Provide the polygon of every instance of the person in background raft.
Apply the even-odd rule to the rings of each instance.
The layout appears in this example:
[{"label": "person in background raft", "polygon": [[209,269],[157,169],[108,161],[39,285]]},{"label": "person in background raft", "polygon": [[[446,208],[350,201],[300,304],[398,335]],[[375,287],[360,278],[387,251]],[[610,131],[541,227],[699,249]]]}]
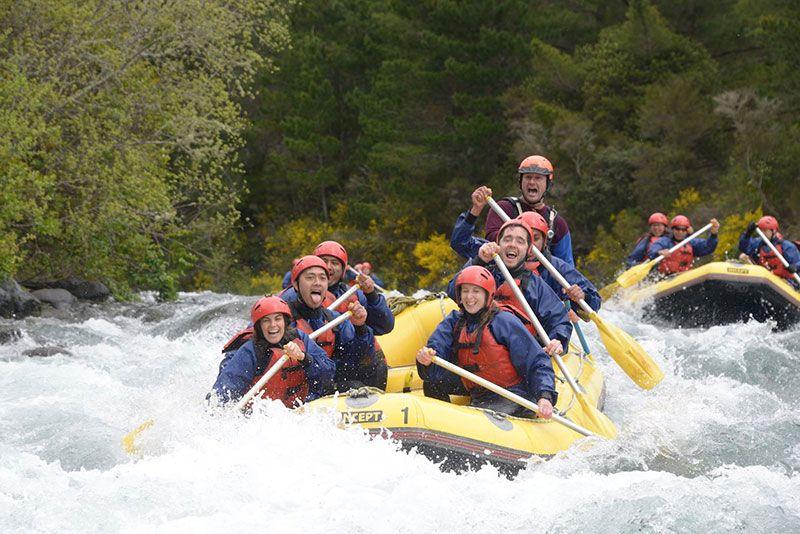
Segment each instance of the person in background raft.
[{"label": "person in background raft", "polygon": [[[739,244],[739,250],[750,258],[756,264],[764,266],[775,275],[785,279],[796,288],[800,289],[794,275],[800,268],[800,252],[794,242],[783,238],[779,232],[779,227],[777,219],[771,216],[763,216],[757,223],[751,222],[740,237]],[[767,244],[756,233],[754,237],[756,226],[760,229],[782,255],[789,265],[787,269]]]},{"label": "person in background raft", "polygon": [[531,412],[515,403],[464,379],[460,384],[454,379],[455,375],[431,363],[431,356],[437,356],[536,403],[541,417],[550,419],[557,396],[554,373],[550,359],[539,346],[519,319],[512,313],[500,309],[492,302],[496,287],[493,275],[485,268],[471,265],[460,272],[455,281],[457,310],[452,312],[437,326],[426,345],[417,352],[417,369],[424,382],[425,395],[449,401],[449,393],[469,392],[471,406],[519,416],[534,416]]},{"label": "person in background raft", "polygon": [[[515,313],[523,322],[531,333],[535,335],[535,331],[500,269],[494,264],[493,257],[497,253],[509,271],[531,308],[538,318],[551,341],[544,349],[549,356],[556,352],[561,354],[568,350],[568,343],[573,329],[565,307],[556,294],[544,281],[541,277],[535,275],[526,265],[527,256],[533,239],[533,232],[530,227],[524,220],[517,218],[505,223],[498,234],[498,243],[488,242],[481,246],[476,257],[468,261],[465,266],[476,265],[487,267],[494,277],[498,288],[493,297],[498,305]],[[455,279],[448,284],[448,296],[456,300]]]},{"label": "person in background raft", "polygon": [[211,392],[222,402],[237,402],[285,353],[290,359],[264,387],[259,396],[281,401],[290,408],[333,392],[335,365],[322,348],[309,338],[306,333],[291,327],[291,312],[286,302],[276,296],[266,296],[259,299],[251,308],[250,315],[253,326],[252,336],[248,339],[240,337],[236,346],[227,347],[234,353],[224,360]]},{"label": "person in background raft", "polygon": [[[525,266],[532,272],[537,275],[558,295],[564,294],[575,304],[571,307],[575,310],[580,309],[577,303],[580,299],[585,299],[591,308],[598,312],[602,300],[596,288],[584,275],[564,261],[554,256],[550,253],[547,240],[548,226],[543,217],[535,212],[524,212],[516,218],[526,221],[533,231],[533,243],[572,287],[567,291],[563,288],[552,274],[545,267],[540,265],[535,256],[530,252]],[[473,235],[475,225],[466,225],[463,217],[459,217],[451,237],[451,248],[464,257],[471,259],[477,256],[480,247],[488,241]],[[491,195],[491,189],[481,186],[472,193],[473,206],[479,214],[487,202],[487,197]]]},{"label": "person in background raft", "polygon": [[[290,270],[285,273],[285,274],[282,281],[282,289],[287,289],[291,284],[291,270]],[[292,261],[292,268],[296,265],[299,260],[299,258],[294,258]]]},{"label": "person in background raft", "polygon": [[648,220],[649,232],[639,238],[632,252],[627,258],[625,262],[626,268],[630,268],[638,264],[648,260],[648,255],[653,244],[661,238],[665,233],[669,222],[667,216],[659,212],[651,214]]},{"label": "person in background raft", "polygon": [[717,235],[719,228],[719,222],[714,218],[710,219],[711,226],[710,235],[707,239],[697,237],[670,255],[668,250],[686,238],[692,231],[690,220],[682,215],[677,215],[670,222],[671,236],[664,236],[652,244],[648,257],[653,260],[659,255],[668,256],[658,264],[658,271],[662,274],[672,274],[691,270],[694,259],[700,257],[712,254],[716,248],[718,241]]},{"label": "person in background raft", "polygon": [[[571,237],[566,220],[552,207],[545,204],[544,198],[554,179],[554,169],[552,163],[543,156],[534,155],[526,158],[521,162],[518,168],[518,174],[521,197],[507,197],[499,200],[498,204],[509,217],[513,219],[522,213],[528,211],[534,211],[540,214],[547,221],[549,229],[548,234],[552,255],[561,259],[574,267],[575,263],[573,257]],[[487,215],[485,226],[485,236],[488,241],[495,241],[503,222],[499,215],[491,211]],[[464,215],[466,223],[474,225],[476,217],[480,214],[472,210]]]},{"label": "person in background raft", "polygon": [[[348,310],[353,313],[350,319],[318,337],[316,341],[336,364],[335,380],[337,389],[341,391],[363,386],[365,377],[374,377],[379,363],[375,355],[373,330],[366,325],[367,310],[356,300],[348,304]],[[332,297],[327,290],[329,277],[328,267],[322,259],[314,255],[301,257],[292,272],[292,286],[281,295],[289,306],[297,328],[308,333],[312,332],[338,316],[340,312],[327,310],[323,302]]]}]

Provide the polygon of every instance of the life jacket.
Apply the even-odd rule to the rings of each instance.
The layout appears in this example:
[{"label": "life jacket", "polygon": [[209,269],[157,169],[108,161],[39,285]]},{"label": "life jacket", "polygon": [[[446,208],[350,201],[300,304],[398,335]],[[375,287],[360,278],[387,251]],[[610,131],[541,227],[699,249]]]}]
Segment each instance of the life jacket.
[{"label": "life jacket", "polygon": [[254,334],[254,326],[249,326],[233,335],[231,339],[225,344],[222,350],[222,353],[234,352],[246,342],[252,338]]},{"label": "life jacket", "polygon": [[[317,337],[314,341],[325,351],[329,358],[333,357],[336,339],[336,332],[338,332],[338,326],[325,332]],[[307,320],[302,317],[296,307],[296,301],[291,301],[287,303],[292,312],[292,316],[297,328],[307,334],[311,334],[314,330]],[[333,314],[323,306],[320,308],[323,314],[326,323],[334,319]]]},{"label": "life jacket", "polygon": [[[773,274],[782,278],[789,279],[793,278],[792,274],[783,264],[778,256],[766,244],[762,244],[759,250],[759,264],[765,267],[773,273]],[[783,254],[782,242],[773,243],[777,251]]]},{"label": "life jacket", "polygon": [[[489,325],[494,315],[492,316],[484,327],[478,327],[473,333],[468,333],[466,326],[457,322],[453,337],[457,342],[455,346],[459,366],[506,389],[521,384],[522,379],[511,361],[508,348],[497,341],[491,332]],[[465,387],[469,392],[476,387],[474,382],[461,378]]]},{"label": "life jacket", "polygon": [[663,259],[658,266],[658,271],[664,274],[669,274],[687,271],[691,269],[694,257],[692,245],[688,243],[682,247]]},{"label": "life jacket", "polygon": [[[648,241],[644,251],[643,258],[640,263],[644,262],[649,261],[649,253],[651,248],[654,243],[663,237],[663,235],[658,237],[653,235],[649,232],[644,235],[638,239],[634,246],[634,248],[640,244],[642,240],[647,239]],[[665,259],[661,261],[666,261]]]},{"label": "life jacket", "polygon": [[[494,297],[494,303],[501,309],[515,314],[523,323],[526,328],[532,335],[535,339],[539,340],[538,333],[533,324],[527,316],[523,306],[518,300],[508,283],[504,282],[496,291]],[[515,281],[524,295],[532,273],[528,269]]]},{"label": "life jacket", "polygon": [[[297,407],[298,402],[303,402],[308,395],[308,380],[302,362],[289,359],[283,366],[278,373],[271,378],[264,386],[259,395],[263,398],[268,398],[282,401],[287,408]],[[250,387],[256,384],[261,377],[282,357],[285,351],[281,348],[272,348],[265,354],[257,355],[257,364],[256,373],[251,383]],[[305,344],[298,338],[293,341],[300,346],[301,350],[305,351]]]},{"label": "life jacket", "polygon": [[538,260],[530,260],[525,262],[525,268],[533,274],[537,276],[541,276],[539,269],[541,265]]},{"label": "life jacket", "polygon": [[[548,231],[547,233],[548,247],[551,240],[554,236],[554,232],[553,228],[555,219],[558,215],[557,211],[554,207],[546,205],[547,215],[543,216],[548,225]],[[513,218],[521,215],[524,211],[520,197],[509,196],[502,199],[510,202],[515,208],[517,213]]]}]

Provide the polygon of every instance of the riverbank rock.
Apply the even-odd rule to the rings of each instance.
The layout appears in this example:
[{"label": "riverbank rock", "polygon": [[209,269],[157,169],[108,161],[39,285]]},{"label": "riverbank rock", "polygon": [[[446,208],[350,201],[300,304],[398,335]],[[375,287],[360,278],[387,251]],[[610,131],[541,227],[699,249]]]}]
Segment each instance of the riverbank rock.
[{"label": "riverbank rock", "polygon": [[47,289],[40,289],[32,291],[31,294],[40,301],[48,304],[58,309],[68,308],[77,301],[77,298],[71,293],[65,289],[55,288],[49,288]]},{"label": "riverbank rock", "polygon": [[7,318],[23,318],[32,315],[38,315],[41,311],[41,303],[35,297],[25,290],[13,279],[8,279],[0,284],[0,316]]},{"label": "riverbank rock", "polygon": [[55,345],[53,346],[46,346],[23,350],[22,354],[29,357],[50,357],[59,354],[63,354],[68,356],[72,356],[71,352],[65,348],[60,346]]},{"label": "riverbank rock", "polygon": [[44,289],[62,289],[67,291],[73,295],[78,299],[96,302],[101,302],[107,300],[110,296],[110,291],[106,285],[100,282],[86,280],[76,277],[71,277],[60,280],[46,281],[28,281],[24,282],[26,287],[37,290]]}]

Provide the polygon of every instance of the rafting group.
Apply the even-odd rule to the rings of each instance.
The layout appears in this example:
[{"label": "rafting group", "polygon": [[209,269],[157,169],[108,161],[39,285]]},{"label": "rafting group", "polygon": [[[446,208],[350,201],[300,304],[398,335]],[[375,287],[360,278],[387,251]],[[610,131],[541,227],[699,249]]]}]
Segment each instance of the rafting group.
[{"label": "rafting group", "polygon": [[[615,437],[617,428],[602,411],[606,387],[582,331],[581,322],[593,322],[609,355],[636,384],[648,390],[660,382],[664,373],[633,338],[598,315],[604,297],[643,280],[658,264],[656,286],[692,271],[694,259],[715,251],[719,224],[714,218],[696,233],[684,214],[669,219],[659,212],[649,218],[650,232],[638,241],[618,281],[600,291],[575,266],[567,220],[544,200],[556,177],[552,163],[541,155],[526,157],[518,167],[519,196],[493,200],[491,188],[480,186],[471,195],[471,206],[456,219],[450,246],[467,261],[449,283],[446,297],[434,295],[394,315],[369,263],[350,267],[346,248],[336,241],[323,241],[308,255],[295,259],[280,294],[261,297],[251,308],[249,325],[226,342],[218,375],[206,400],[213,405],[230,405],[247,413],[256,397],[278,400],[290,408],[321,407],[337,411],[345,423],[359,423],[373,433],[389,432],[407,448],[414,448],[445,464],[456,457],[458,465],[490,462],[503,468],[518,469],[530,455],[550,456],[583,436]],[[743,253],[769,277],[790,282],[800,264],[796,245],[780,236],[776,219],[766,216],[746,229],[739,244]],[[484,237],[476,236],[476,222],[488,205]],[[575,332],[581,345],[569,343]]]}]

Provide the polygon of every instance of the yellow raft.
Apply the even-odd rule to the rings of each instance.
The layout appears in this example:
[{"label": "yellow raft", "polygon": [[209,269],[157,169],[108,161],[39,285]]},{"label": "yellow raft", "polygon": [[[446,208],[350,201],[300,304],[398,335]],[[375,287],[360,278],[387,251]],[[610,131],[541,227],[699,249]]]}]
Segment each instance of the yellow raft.
[{"label": "yellow raft", "polygon": [[760,322],[774,320],[780,330],[800,321],[800,293],[783,279],[774,275],[762,266],[732,262],[712,262],[628,293],[623,297],[633,302],[647,302],[644,308],[647,316],[658,318],[680,327],[702,327],[746,321],[754,319]]},{"label": "yellow raft", "polygon": [[[415,356],[418,349],[423,346],[436,326],[457,305],[447,297],[418,303],[398,314],[393,332],[378,338],[391,367],[386,393],[373,389],[356,390],[343,395],[327,397],[308,403],[307,408],[336,410],[343,424],[357,424],[369,429],[370,433],[398,440],[405,449],[415,449],[436,462],[442,462],[442,469],[459,470],[477,467],[488,462],[508,474],[515,474],[532,455],[549,457],[567,448],[582,436],[558,423],[537,419],[523,419],[467,406],[467,397],[452,397],[453,404],[425,397],[420,390],[422,383],[416,371]],[[592,405],[602,409],[604,398],[604,380],[592,357],[572,346],[563,359]],[[555,408],[567,418],[583,410],[555,364],[559,400]]]}]

